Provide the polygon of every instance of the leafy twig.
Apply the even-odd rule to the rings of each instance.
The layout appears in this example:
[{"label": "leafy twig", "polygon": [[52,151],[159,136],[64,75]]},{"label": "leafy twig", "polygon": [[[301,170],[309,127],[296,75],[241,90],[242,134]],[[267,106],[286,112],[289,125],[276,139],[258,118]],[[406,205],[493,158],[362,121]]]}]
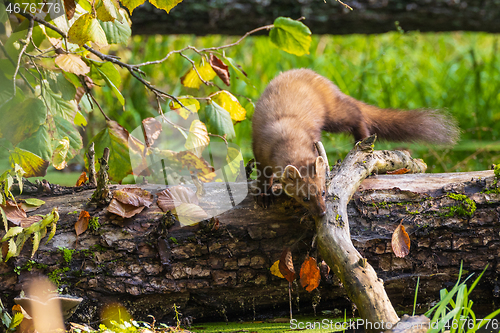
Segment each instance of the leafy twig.
[{"label": "leafy twig", "polygon": [[196,66],[194,61],[185,55],[181,52],[182,53],[179,53],[182,57],[189,61],[192,65],[193,70],[195,71],[199,78],[205,85],[210,86],[212,85],[213,86],[214,84],[205,80],[204,79],[199,72]]},{"label": "leafy twig", "polygon": [[[191,132],[190,130],[173,122],[165,116],[160,104],[160,100],[157,96],[157,106],[159,114],[162,116],[162,119],[172,126],[177,129],[180,129],[186,132]],[[217,137],[221,139],[225,142],[226,146],[228,146],[228,143],[226,138],[220,135],[215,134],[207,132],[208,135],[210,136]]]}]

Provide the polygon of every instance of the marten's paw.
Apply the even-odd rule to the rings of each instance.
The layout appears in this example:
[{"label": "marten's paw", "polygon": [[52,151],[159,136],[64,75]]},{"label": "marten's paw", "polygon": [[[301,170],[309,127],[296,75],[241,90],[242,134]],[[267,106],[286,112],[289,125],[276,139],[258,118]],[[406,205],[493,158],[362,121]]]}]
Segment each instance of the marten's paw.
[{"label": "marten's paw", "polygon": [[265,209],[269,208],[273,203],[274,205],[274,199],[275,195],[271,193],[258,193],[260,194],[255,194],[253,195],[254,199],[258,206],[259,206]]}]

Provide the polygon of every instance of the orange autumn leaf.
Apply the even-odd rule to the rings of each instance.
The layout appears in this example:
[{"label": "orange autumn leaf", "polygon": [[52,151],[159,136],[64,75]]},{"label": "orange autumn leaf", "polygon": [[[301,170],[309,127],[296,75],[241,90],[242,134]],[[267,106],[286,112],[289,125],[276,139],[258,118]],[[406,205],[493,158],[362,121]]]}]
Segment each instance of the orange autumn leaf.
[{"label": "orange autumn leaf", "polygon": [[402,258],[409,254],[410,246],[410,238],[403,225],[401,223],[396,229],[393,234],[392,237],[392,247],[393,251],[396,256],[397,257]]},{"label": "orange autumn leaf", "polygon": [[84,210],[81,212],[77,221],[75,224],[75,229],[77,236],[78,236],[87,230],[89,222],[90,216],[88,212]]},{"label": "orange autumn leaf", "polygon": [[78,187],[84,184],[88,179],[87,175],[85,171],[83,171],[80,175],[77,181],[75,186]]},{"label": "orange autumn leaf", "polygon": [[398,169],[393,171],[387,171],[387,174],[403,174],[410,173],[411,171],[410,169],[406,168],[400,168],[402,169]]},{"label": "orange autumn leaf", "polygon": [[302,286],[309,292],[315,289],[319,286],[320,278],[320,271],[318,267],[317,268],[317,263],[315,259],[311,257],[307,257],[303,263],[301,267],[300,274],[300,281]]},{"label": "orange autumn leaf", "polygon": [[289,283],[292,283],[295,278],[295,271],[293,265],[292,255],[290,250],[289,248],[285,248],[282,253],[279,262],[279,270],[281,273]]}]

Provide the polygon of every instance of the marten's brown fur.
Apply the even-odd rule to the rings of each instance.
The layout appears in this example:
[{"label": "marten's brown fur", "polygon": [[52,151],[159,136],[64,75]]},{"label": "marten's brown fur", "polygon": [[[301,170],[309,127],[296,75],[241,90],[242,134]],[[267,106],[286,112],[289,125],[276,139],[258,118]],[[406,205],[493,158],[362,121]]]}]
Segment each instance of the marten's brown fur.
[{"label": "marten's brown fur", "polygon": [[309,69],[297,69],[282,73],[271,81],[256,104],[253,120],[253,149],[258,171],[258,187],[264,194],[272,183],[272,174],[281,176],[281,181],[287,192],[308,208],[313,214],[321,216],[325,213],[324,191],[326,165],[322,158],[318,156],[314,143],[321,140],[321,131],[352,133],[355,140],[359,141],[375,133],[378,138],[394,141],[425,141],[435,143],[453,144],[457,139],[459,132],[453,119],[439,110],[413,110],[405,111],[379,108],[364,103],[344,94],[329,80]]}]

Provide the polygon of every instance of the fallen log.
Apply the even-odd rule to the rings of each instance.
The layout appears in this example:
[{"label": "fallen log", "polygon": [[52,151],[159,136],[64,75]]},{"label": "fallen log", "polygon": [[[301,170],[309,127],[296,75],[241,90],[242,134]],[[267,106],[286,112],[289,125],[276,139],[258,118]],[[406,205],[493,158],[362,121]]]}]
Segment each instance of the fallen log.
[{"label": "fallen log", "polygon": [[[288,282],[271,274],[269,268],[278,259],[284,247],[291,247],[297,272],[306,254],[317,256],[316,248],[311,248],[315,222],[291,200],[283,196],[270,208],[265,210],[255,205],[250,195],[234,208],[209,221],[205,221],[196,226],[180,227],[174,216],[153,206],[131,219],[123,219],[107,212],[101,207],[87,206],[93,191],[76,189],[67,194],[39,197],[47,202],[33,214],[46,214],[58,206],[60,217],[56,234],[48,244],[41,246],[32,259],[30,245],[26,245],[20,256],[0,264],[0,291],[3,302],[10,306],[32,277],[47,274],[59,287],[61,292],[85,298],[71,321],[95,323],[103,306],[114,301],[124,305],[136,319],[146,320],[151,314],[159,321],[172,322],[174,304],[180,307],[183,315],[198,320],[252,319],[281,315],[288,311]],[[417,277],[421,277],[416,312],[427,310],[438,297],[440,289],[454,284],[461,260],[469,273],[480,271],[490,264],[481,282],[474,291],[476,313],[489,312],[498,306],[500,265],[498,258],[500,243],[499,225],[500,195],[494,190],[495,178],[493,170],[468,173],[396,175],[375,175],[365,180],[348,205],[350,232],[355,247],[374,269],[384,285],[391,302],[398,311],[412,309]],[[294,313],[328,310],[339,314],[352,306],[339,280],[331,274],[311,294],[294,283],[293,300]],[[391,249],[391,235],[401,220],[411,236],[411,248],[408,257],[396,259]],[[81,210],[87,210],[92,217],[98,217],[101,226],[96,230],[88,230],[77,238],[74,225]],[[145,185],[141,187],[155,193],[163,190],[165,186]],[[115,185],[111,190],[124,187]]]}]

